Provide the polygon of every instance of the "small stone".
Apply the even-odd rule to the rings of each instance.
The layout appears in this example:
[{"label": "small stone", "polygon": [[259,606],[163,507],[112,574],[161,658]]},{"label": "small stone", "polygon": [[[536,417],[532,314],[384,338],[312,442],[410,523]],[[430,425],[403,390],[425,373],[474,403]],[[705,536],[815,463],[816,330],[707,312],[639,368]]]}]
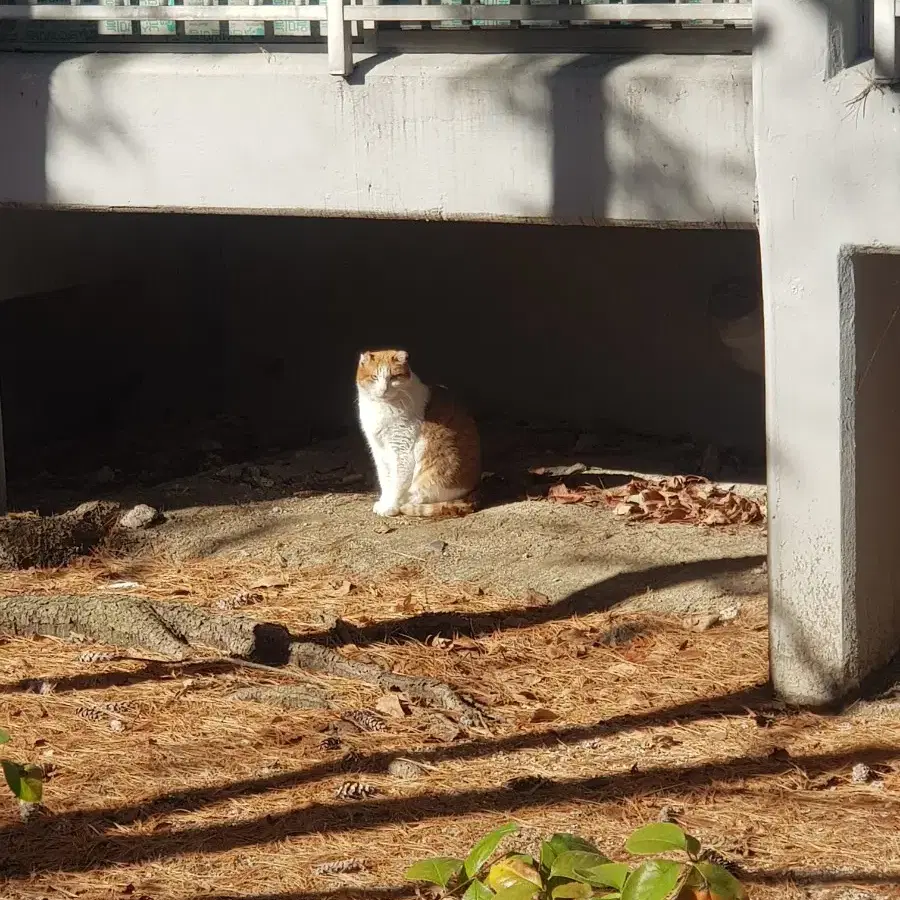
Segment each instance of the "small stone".
[{"label": "small stone", "polygon": [[870,782],[876,778],[875,774],[869,766],[864,763],[856,763],[851,770],[851,782],[854,784],[865,784]]},{"label": "small stone", "polygon": [[527,588],[523,600],[523,605],[530,607],[538,607],[550,605],[550,600],[547,595],[532,588]]},{"label": "small stone", "polygon": [[695,632],[705,632],[721,621],[718,613],[712,613],[714,614],[689,616],[683,622],[684,627],[689,630]]},{"label": "small stone", "polygon": [[430,542],[426,547],[426,550],[431,553],[438,554],[442,554],[446,549],[448,545],[445,541],[439,539]]},{"label": "small stone", "polygon": [[395,529],[386,523],[382,522],[377,522],[373,529],[374,533],[381,535],[390,533],[394,531]]},{"label": "small stone", "polygon": [[157,509],[145,504],[138,504],[120,517],[119,522],[120,527],[131,530],[139,530],[151,527],[163,518]]},{"label": "small stone", "polygon": [[718,613],[718,620],[723,623],[731,622],[738,618],[740,611],[740,605],[732,605],[725,608]]},{"label": "small stone", "polygon": [[94,479],[96,483],[101,485],[106,484],[110,484],[116,480],[116,472],[112,467],[105,465],[98,470],[94,475]]},{"label": "small stone", "polygon": [[405,779],[411,779],[420,777],[427,772],[425,767],[411,760],[403,758],[399,758],[391,761],[388,767],[388,773],[396,778]]},{"label": "small stone", "polygon": [[45,809],[40,803],[36,803],[25,801],[19,801],[19,814],[22,822],[27,822],[37,816],[45,814]]},{"label": "small stone", "polygon": [[276,483],[269,475],[267,471],[256,465],[250,465],[244,471],[244,476],[249,483],[257,488],[266,489],[273,487]]},{"label": "small stone", "polygon": [[677,823],[676,812],[671,806],[663,806],[658,814],[657,821],[661,823],[673,823],[671,824]]},{"label": "small stone", "polygon": [[620,623],[612,626],[608,632],[597,642],[602,646],[616,647],[628,644],[637,636],[641,633],[641,628],[637,624],[631,623]]},{"label": "small stone", "polygon": [[109,721],[109,727],[111,731],[118,733],[125,731],[125,726],[122,720],[114,718]]}]

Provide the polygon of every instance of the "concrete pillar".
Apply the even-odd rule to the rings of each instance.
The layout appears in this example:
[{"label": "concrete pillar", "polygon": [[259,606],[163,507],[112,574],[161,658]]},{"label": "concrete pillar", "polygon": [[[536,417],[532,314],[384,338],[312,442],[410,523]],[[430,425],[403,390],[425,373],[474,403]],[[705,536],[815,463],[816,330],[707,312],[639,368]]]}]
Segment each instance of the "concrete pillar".
[{"label": "concrete pillar", "polygon": [[754,0],[755,31],[759,40],[753,59],[754,125],[765,318],[771,603],[771,666],[775,690],[790,702],[824,704],[846,695],[900,650],[900,535],[893,512],[900,497],[900,325],[900,259],[885,249],[900,245],[900,99],[888,89],[869,93],[864,104],[853,101],[868,84],[872,62],[856,62],[859,35],[856,0]]}]

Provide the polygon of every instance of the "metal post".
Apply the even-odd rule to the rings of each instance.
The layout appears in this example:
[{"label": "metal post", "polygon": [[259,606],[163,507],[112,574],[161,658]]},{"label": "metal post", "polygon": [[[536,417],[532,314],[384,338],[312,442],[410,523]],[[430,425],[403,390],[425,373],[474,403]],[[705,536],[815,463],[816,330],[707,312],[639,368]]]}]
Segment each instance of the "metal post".
[{"label": "metal post", "polygon": [[345,18],[344,9],[344,0],[327,0],[327,20],[328,30],[327,43],[329,67],[329,72],[333,75],[348,77],[353,72],[353,63],[352,40],[350,24]]},{"label": "metal post", "polygon": [[900,77],[900,65],[898,65],[898,51],[896,5],[895,0],[874,0],[873,19],[873,52],[876,78],[880,80],[894,80]]}]

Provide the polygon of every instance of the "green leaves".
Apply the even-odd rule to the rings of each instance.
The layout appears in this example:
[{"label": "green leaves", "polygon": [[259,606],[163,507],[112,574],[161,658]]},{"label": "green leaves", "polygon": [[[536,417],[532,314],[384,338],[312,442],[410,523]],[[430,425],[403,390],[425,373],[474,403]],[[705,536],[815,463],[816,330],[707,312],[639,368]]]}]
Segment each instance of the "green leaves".
[{"label": "green leaves", "polygon": [[476,879],[469,884],[463,896],[462,900],[492,900],[495,896],[494,892],[487,887],[481,882]]},{"label": "green leaves", "polygon": [[551,893],[552,900],[582,900],[590,900],[594,895],[593,889],[589,884],[577,882],[566,882],[554,888]]},{"label": "green leaves", "polygon": [[549,872],[558,856],[567,851],[581,851],[591,853],[599,853],[598,849],[590,843],[574,835],[563,833],[555,833],[546,841],[542,842],[540,853],[540,865]]},{"label": "green leaves", "polygon": [[[503,839],[518,830],[515,824],[509,823],[485,835],[472,849],[465,860],[448,857],[434,857],[419,861],[404,871],[404,878],[409,881],[422,881],[437,885],[446,890],[453,886],[460,890],[465,886],[462,900],[490,900],[501,893],[496,894],[484,884],[476,879],[478,872],[494,853]],[[539,889],[539,885],[531,885],[533,892],[521,895],[527,900]],[[508,900],[518,900],[515,896]]]},{"label": "green leaves", "polygon": [[744,900],[746,893],[739,881],[726,870],[720,866],[704,862],[699,862],[694,867],[707,884],[709,892],[730,900]]},{"label": "green leaves", "polygon": [[540,890],[540,886],[526,881],[521,881],[516,884],[498,891],[494,896],[494,900],[532,900]]},{"label": "green leaves", "polygon": [[494,854],[502,840],[507,836],[518,831],[518,827],[512,822],[490,832],[477,842],[464,861],[464,869],[467,877],[472,878],[477,874],[483,864]]},{"label": "green leaves", "polygon": [[592,844],[574,835],[557,833],[542,843],[539,863],[529,855],[513,852],[495,858],[486,874],[480,875],[505,837],[518,831],[511,822],[482,837],[465,859],[440,857],[423,860],[405,871],[406,880],[431,882],[445,889],[446,896],[460,900],[626,900],[673,900],[683,888],[699,897],[708,893],[720,900],[746,900],[746,894],[740,882],[721,866],[702,861],[699,842],[676,825],[669,823],[652,824],[638,829],[627,839],[626,848],[631,854],[649,856],[679,852],[687,855],[679,862],[664,858],[646,859],[633,871],[625,864],[611,861]]},{"label": "green leaves", "polygon": [[408,868],[404,873],[404,879],[411,881],[423,881],[438,885],[443,888],[447,888],[452,881],[463,871],[464,861],[460,859],[444,857],[435,857],[419,861]]},{"label": "green leaves", "polygon": [[698,855],[700,848],[699,842],[676,825],[669,823],[658,823],[645,826],[634,831],[626,842],[625,847],[628,852],[635,855],[649,855],[677,851],[682,851],[694,856]]},{"label": "green leaves", "polygon": [[678,885],[684,868],[683,864],[667,860],[650,860],[643,863],[629,876],[622,892],[622,900],[667,900]]},{"label": "green leaves", "polygon": [[33,803],[40,803],[42,798],[43,772],[40,767],[29,764],[24,765],[7,760],[0,760],[7,783],[15,796],[21,801]]},{"label": "green leaves", "polygon": [[[43,770],[38,766],[30,764],[22,764],[4,759],[0,760],[6,781],[13,794],[21,801],[32,803],[40,803],[42,798],[43,780]],[[8,743],[10,739],[9,733],[0,728],[0,745]]]},{"label": "green leaves", "polygon": [[597,887],[611,887],[621,891],[629,872],[628,867],[623,864],[613,863],[602,855],[580,851],[567,851],[558,857],[551,868],[550,876],[570,879]]}]

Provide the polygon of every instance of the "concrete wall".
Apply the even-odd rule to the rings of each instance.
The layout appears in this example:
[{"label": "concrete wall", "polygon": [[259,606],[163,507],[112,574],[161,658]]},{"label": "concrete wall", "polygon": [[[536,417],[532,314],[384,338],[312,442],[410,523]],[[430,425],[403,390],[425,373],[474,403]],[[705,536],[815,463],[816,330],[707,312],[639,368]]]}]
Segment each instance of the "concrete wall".
[{"label": "concrete wall", "polygon": [[[47,233],[74,234],[81,228],[105,246],[109,237],[145,239],[152,250],[115,281],[100,264],[97,279],[77,288],[0,302],[0,368],[11,468],[29,464],[37,448],[68,438],[103,443],[140,427],[155,441],[170,425],[221,413],[247,417],[257,440],[304,440],[314,431],[353,425],[353,371],[360,348],[390,344],[406,345],[423,377],[453,385],[482,417],[602,428],[618,426],[649,434],[695,436],[759,459],[763,440],[763,390],[760,366],[757,245],[753,232],[363,221],[359,220],[44,212]],[[192,236],[190,260],[178,256],[171,234]],[[743,290],[720,288],[736,280]]]},{"label": "concrete wall", "polygon": [[699,223],[752,226],[754,193],[749,60],[746,56],[383,55],[361,60],[350,81],[331,77],[322,54],[258,53],[221,54],[92,54],[81,56],[0,53],[0,202],[67,204],[102,207],[292,211],[311,214],[528,220]]},{"label": "concrete wall", "polygon": [[[863,269],[859,285],[851,254],[840,259],[846,247],[900,246],[900,99],[894,89],[872,90],[861,104],[859,94],[871,80],[871,64],[848,65],[858,45],[854,0],[754,1],[755,26],[761,39],[753,58],[755,132],[766,331],[773,670],[776,687],[791,699],[823,703],[847,692],[900,649],[900,620],[896,612],[900,554],[896,553],[892,512],[896,480],[881,478],[881,491],[870,488],[872,473],[885,474],[881,440],[886,452],[897,446],[896,364],[885,362],[861,392],[862,364],[879,329],[883,333],[899,301],[893,281]],[[863,540],[879,534],[877,559]],[[892,336],[881,352],[892,352]]]}]

